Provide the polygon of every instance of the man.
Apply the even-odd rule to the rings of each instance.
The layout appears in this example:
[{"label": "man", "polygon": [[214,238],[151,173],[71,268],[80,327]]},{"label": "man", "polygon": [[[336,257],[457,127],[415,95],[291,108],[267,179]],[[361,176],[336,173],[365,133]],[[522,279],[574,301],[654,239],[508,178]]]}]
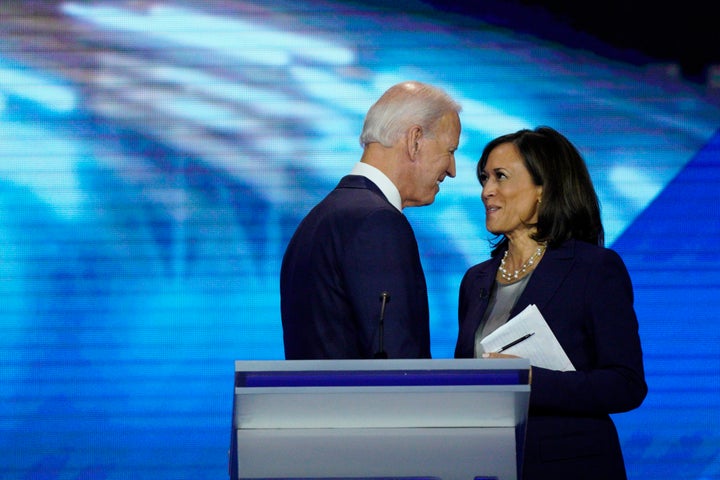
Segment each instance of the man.
[{"label": "man", "polygon": [[282,262],[280,286],[285,355],[289,359],[430,358],[429,312],[426,283],[413,230],[401,210],[406,207],[427,205],[433,202],[443,179],[455,176],[455,157],[461,129],[459,114],[461,107],[442,90],[420,82],[408,81],[389,88],[368,111],[360,139],[364,154],[350,173],[303,220],[289,243]]}]

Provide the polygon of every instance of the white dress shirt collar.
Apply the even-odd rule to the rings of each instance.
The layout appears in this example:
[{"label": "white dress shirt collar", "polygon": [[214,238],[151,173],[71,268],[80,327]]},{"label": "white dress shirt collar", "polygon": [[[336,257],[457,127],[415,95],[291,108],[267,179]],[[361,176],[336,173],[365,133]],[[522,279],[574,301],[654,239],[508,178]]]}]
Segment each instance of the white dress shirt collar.
[{"label": "white dress shirt collar", "polygon": [[363,162],[357,162],[350,173],[352,175],[358,175],[366,177],[376,185],[381,191],[392,205],[402,212],[402,201],[399,191],[392,181],[380,170],[375,167]]}]

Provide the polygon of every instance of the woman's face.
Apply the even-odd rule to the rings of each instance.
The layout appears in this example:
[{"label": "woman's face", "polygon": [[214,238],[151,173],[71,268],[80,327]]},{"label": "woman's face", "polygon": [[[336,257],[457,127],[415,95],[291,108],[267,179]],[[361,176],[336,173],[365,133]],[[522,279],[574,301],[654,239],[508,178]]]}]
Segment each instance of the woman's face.
[{"label": "woman's face", "polygon": [[486,211],[486,229],[496,235],[503,234],[511,240],[523,235],[527,236],[532,232],[527,225],[537,223],[538,206],[542,193],[542,187],[534,184],[521,156],[515,145],[511,143],[502,143],[494,148],[490,153],[484,169],[481,173],[480,179],[482,187],[482,198]]}]

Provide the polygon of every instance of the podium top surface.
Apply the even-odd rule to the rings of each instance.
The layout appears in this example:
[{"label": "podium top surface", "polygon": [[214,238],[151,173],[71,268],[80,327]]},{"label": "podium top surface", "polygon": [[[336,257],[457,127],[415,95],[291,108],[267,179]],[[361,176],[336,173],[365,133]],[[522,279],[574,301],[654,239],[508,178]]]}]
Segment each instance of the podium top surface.
[{"label": "podium top surface", "polygon": [[283,370],[287,371],[310,370],[395,370],[403,369],[410,370],[473,370],[506,369],[529,369],[529,360],[521,358],[495,359],[483,359],[466,358],[462,359],[366,359],[358,360],[354,359],[340,360],[235,360],[235,370],[254,371],[264,371]]}]

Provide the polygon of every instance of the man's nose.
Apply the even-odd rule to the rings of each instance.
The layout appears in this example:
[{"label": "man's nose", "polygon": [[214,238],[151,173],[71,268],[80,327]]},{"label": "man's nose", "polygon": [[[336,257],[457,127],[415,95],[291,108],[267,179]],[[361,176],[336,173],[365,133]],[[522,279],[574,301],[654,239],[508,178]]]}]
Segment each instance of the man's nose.
[{"label": "man's nose", "polygon": [[454,156],[451,159],[450,164],[447,170],[447,175],[453,178],[456,176],[456,164]]}]

